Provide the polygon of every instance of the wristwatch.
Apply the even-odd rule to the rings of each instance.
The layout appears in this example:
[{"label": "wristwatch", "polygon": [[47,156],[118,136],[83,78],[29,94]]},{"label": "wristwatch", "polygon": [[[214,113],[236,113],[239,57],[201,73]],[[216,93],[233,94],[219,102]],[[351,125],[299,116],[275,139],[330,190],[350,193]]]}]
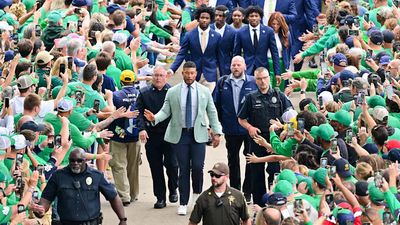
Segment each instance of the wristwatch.
[{"label": "wristwatch", "polygon": [[125,218],[119,218],[120,221],[125,221],[126,222],[127,221],[127,217],[123,217]]}]

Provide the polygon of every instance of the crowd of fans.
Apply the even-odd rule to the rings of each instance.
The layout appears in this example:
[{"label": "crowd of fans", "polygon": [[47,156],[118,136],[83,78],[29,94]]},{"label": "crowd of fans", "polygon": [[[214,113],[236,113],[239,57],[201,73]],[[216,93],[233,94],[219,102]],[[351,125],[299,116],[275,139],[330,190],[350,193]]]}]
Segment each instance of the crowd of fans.
[{"label": "crowd of fans", "polygon": [[[244,101],[234,98],[236,112],[231,120],[223,122],[221,102],[233,99],[218,99],[216,91],[223,93],[226,76],[235,72],[233,56],[243,54],[243,71],[252,77],[259,67],[268,68],[272,90],[282,91],[289,102],[292,97],[300,96],[300,103],[274,119],[265,122],[268,126],[267,136],[262,135],[250,125],[237,130],[246,135],[245,145],[251,142],[264,147],[266,156],[261,156],[250,150],[244,152],[249,165],[279,163],[280,173],[268,173],[267,191],[249,212],[254,212],[254,224],[398,224],[400,219],[399,168],[400,154],[400,10],[396,0],[293,0],[277,1],[196,0],[192,2],[181,0],[0,0],[0,202],[0,224],[50,224],[58,218],[56,205],[40,219],[30,211],[30,205],[38,202],[49,178],[57,170],[68,165],[69,152],[76,147],[84,149],[91,165],[104,172],[108,169],[110,141],[122,142],[126,139],[136,144],[136,164],[128,173],[131,188],[125,201],[118,184],[120,169],[117,157],[111,166],[124,207],[137,200],[140,158],[140,135],[135,119],[139,113],[135,106],[139,91],[129,97],[130,107],[114,107],[120,105],[117,92],[127,87],[144,88],[153,80],[152,76],[157,67],[167,67],[173,62],[167,73],[172,77],[184,60],[194,62],[199,73],[196,80],[210,88],[225,134],[236,123]],[[228,158],[231,180],[236,177],[234,188],[241,189],[249,204],[253,194],[252,185],[240,187],[240,173],[232,175],[234,169],[233,158]],[[210,47],[202,46],[202,34],[195,33],[197,44],[192,35],[197,28],[211,33],[206,40]],[[246,178],[251,179],[252,166],[246,166]],[[260,89],[259,81],[252,79],[253,87]],[[311,98],[306,97],[309,92],[316,94]],[[265,33],[272,34],[263,40]],[[219,40],[213,42],[214,34]]]}]

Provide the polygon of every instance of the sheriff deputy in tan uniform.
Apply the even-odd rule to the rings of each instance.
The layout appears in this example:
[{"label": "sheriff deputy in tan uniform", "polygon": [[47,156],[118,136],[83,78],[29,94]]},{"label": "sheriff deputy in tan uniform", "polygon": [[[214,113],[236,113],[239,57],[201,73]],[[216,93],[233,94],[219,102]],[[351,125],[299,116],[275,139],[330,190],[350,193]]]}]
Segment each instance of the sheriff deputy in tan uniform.
[{"label": "sheriff deputy in tan uniform", "polygon": [[252,224],[248,214],[247,207],[243,194],[239,191],[227,185],[227,182],[229,178],[229,167],[224,163],[216,163],[212,169],[208,173],[210,174],[212,186],[201,194],[197,200],[189,220],[189,225],[194,225],[199,223],[203,217],[203,225],[238,225],[242,223],[248,225]]}]

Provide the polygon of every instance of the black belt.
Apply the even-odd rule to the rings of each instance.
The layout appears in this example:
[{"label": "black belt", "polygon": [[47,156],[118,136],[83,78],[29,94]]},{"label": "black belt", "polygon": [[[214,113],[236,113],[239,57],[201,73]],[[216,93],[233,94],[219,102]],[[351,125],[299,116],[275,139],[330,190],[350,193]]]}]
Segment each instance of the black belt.
[{"label": "black belt", "polygon": [[98,222],[98,218],[95,219],[87,221],[66,221],[64,220],[60,221],[62,225],[96,225],[100,224]]},{"label": "black belt", "polygon": [[194,131],[194,127],[190,127],[192,128],[182,128],[182,131],[187,132],[193,132]]}]

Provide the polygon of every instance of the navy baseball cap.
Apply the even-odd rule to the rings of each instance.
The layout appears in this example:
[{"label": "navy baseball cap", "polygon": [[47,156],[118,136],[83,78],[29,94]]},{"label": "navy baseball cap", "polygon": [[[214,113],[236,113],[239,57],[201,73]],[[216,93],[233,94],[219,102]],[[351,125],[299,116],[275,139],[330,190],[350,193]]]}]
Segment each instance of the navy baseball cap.
[{"label": "navy baseball cap", "polygon": [[390,56],[386,55],[385,55],[381,57],[379,61],[379,64],[383,65],[387,65],[389,64],[391,60]]},{"label": "navy baseball cap", "polygon": [[363,148],[370,154],[378,154],[379,151],[378,148],[375,143],[368,143],[364,145]]},{"label": "navy baseball cap", "polygon": [[343,70],[342,72],[341,70],[339,77],[341,81],[352,79],[354,79],[354,75],[355,77],[354,73],[353,73],[349,70]]},{"label": "navy baseball cap", "polygon": [[358,196],[364,197],[369,195],[368,189],[368,185],[369,185],[367,181],[358,181],[355,185],[355,194]]},{"label": "navy baseball cap", "polygon": [[341,53],[336,53],[332,58],[333,63],[337,66],[345,67],[349,64],[348,63],[347,59],[345,55]]},{"label": "navy baseball cap", "polygon": [[331,80],[331,85],[336,85],[338,81],[340,74],[341,73],[339,73],[335,74],[335,75],[331,77],[330,82]]},{"label": "navy baseball cap", "polygon": [[368,31],[368,36],[372,43],[377,45],[381,45],[383,42],[383,35],[381,31],[379,30],[375,30],[375,29],[371,31]]},{"label": "navy baseball cap", "polygon": [[339,225],[347,225],[350,221],[350,223],[354,224],[354,215],[350,210],[346,209],[339,209],[337,213],[337,214],[336,218]]},{"label": "navy baseball cap", "polygon": [[15,55],[13,50],[7,50],[9,51],[5,51],[4,54],[5,55],[4,58],[4,62],[6,62],[10,61],[14,59]]},{"label": "navy baseball cap", "polygon": [[345,43],[349,48],[353,48],[354,46],[354,36],[348,36],[345,41]]},{"label": "navy baseball cap", "polygon": [[398,148],[396,148],[391,150],[386,154],[382,155],[382,158],[385,159],[389,160],[393,162],[400,161],[400,149]]},{"label": "navy baseball cap", "polygon": [[14,0],[1,0],[0,3],[0,9],[3,9],[8,6],[12,5],[13,1]]},{"label": "navy baseball cap", "polygon": [[125,9],[117,4],[110,4],[107,8],[107,12],[110,14],[114,13],[116,10],[120,10],[125,11]]},{"label": "navy baseball cap", "polygon": [[281,206],[287,203],[287,198],[281,193],[277,192],[272,194],[267,198],[267,203],[268,205]]},{"label": "navy baseball cap", "polygon": [[21,130],[30,130],[36,132],[40,132],[45,130],[45,126],[42,124],[37,124],[36,122],[32,121],[28,121],[23,124],[22,125],[20,129]]},{"label": "navy baseball cap", "polygon": [[395,37],[394,33],[390,30],[387,29],[382,32],[384,38],[384,42],[387,43],[392,43],[395,38]]},{"label": "navy baseball cap", "polygon": [[343,158],[339,158],[334,161],[334,165],[336,166],[336,170],[338,175],[343,178],[346,178],[352,176],[352,173],[350,169],[350,165],[348,161],[347,160]]},{"label": "navy baseball cap", "polygon": [[92,4],[92,0],[73,0],[72,3],[72,5],[78,7],[87,6],[91,6]]},{"label": "navy baseball cap", "polygon": [[347,25],[351,28],[355,21],[356,20],[354,16],[350,15],[347,15],[344,20],[345,20],[344,23],[345,21],[345,25]]}]

